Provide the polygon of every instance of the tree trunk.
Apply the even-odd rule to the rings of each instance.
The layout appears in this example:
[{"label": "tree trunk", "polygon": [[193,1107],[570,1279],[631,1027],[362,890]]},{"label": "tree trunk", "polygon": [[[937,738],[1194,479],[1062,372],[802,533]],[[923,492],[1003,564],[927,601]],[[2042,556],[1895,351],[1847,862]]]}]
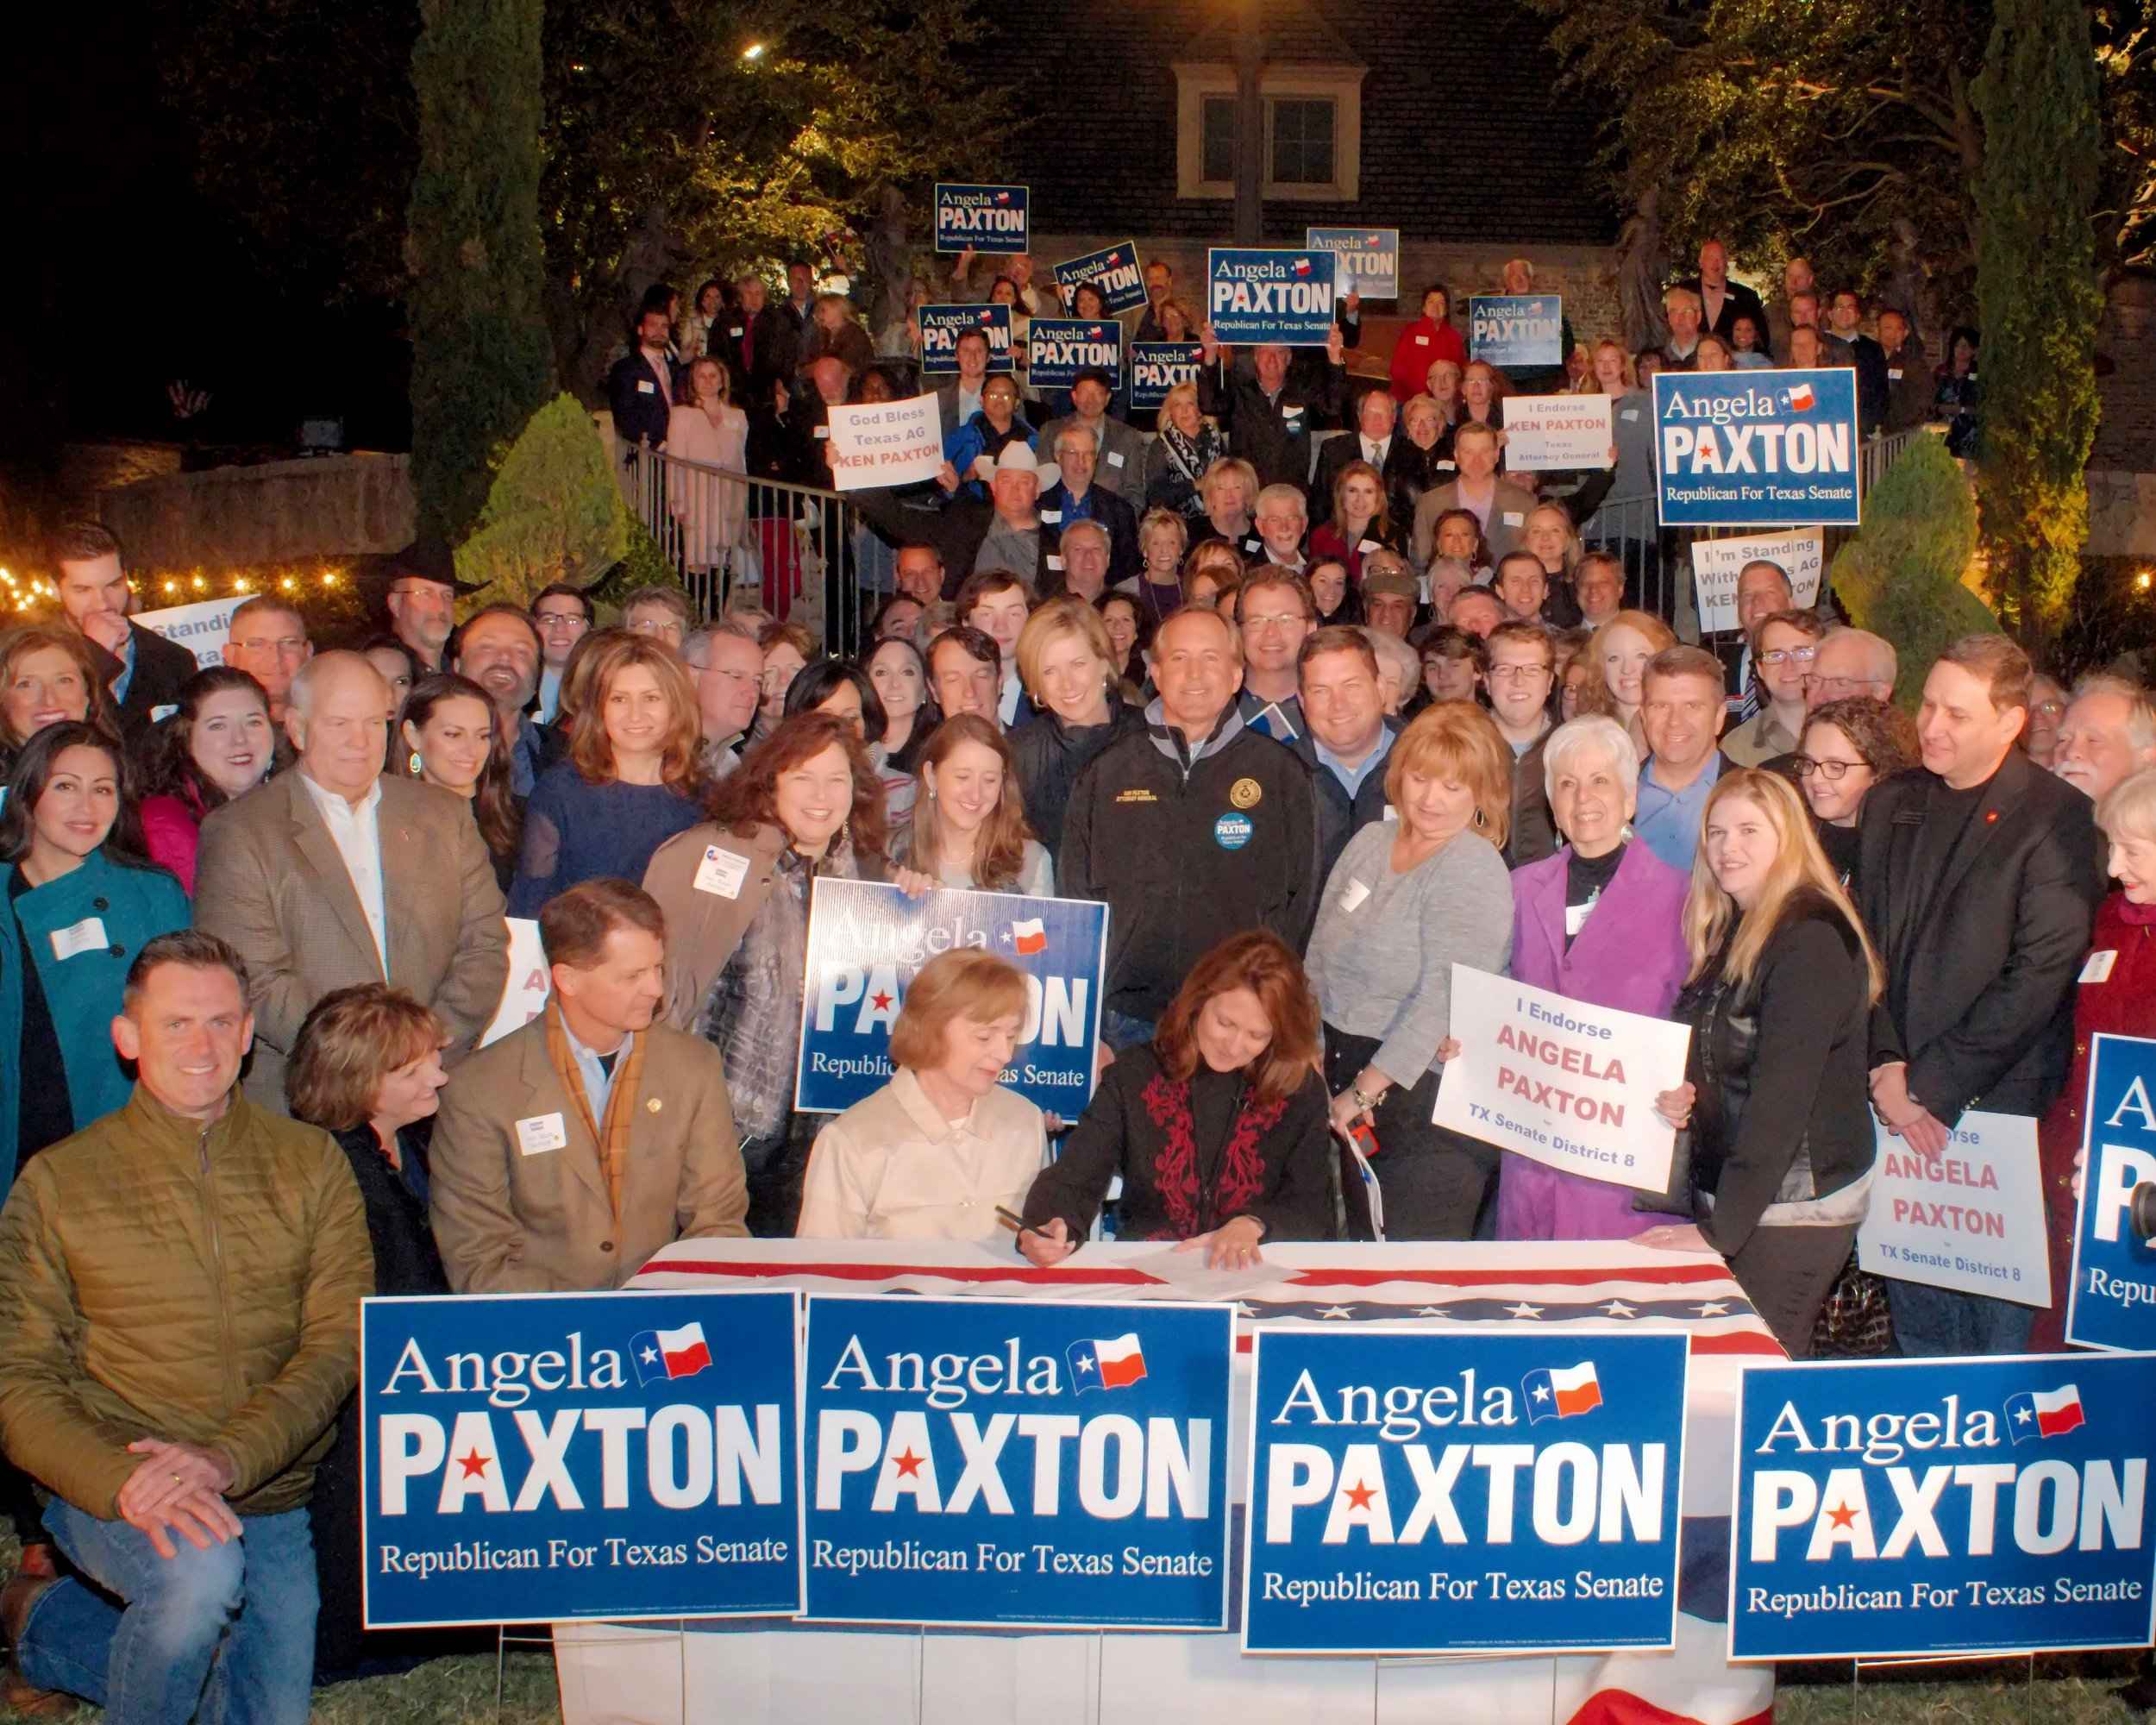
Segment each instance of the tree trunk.
[{"label": "tree trunk", "polygon": [[868,319],[875,351],[881,354],[907,352],[905,325],[909,316],[912,273],[905,198],[895,186],[886,185],[880,192],[878,216],[866,242],[864,260],[871,292]]},{"label": "tree trunk", "polygon": [[621,262],[612,280],[591,295],[579,296],[565,280],[551,280],[548,291],[548,317],[563,386],[590,406],[602,405],[604,377],[631,333],[634,317],[647,289],[667,279],[679,260],[672,244],[669,209],[662,201],[649,204],[624,244]]}]

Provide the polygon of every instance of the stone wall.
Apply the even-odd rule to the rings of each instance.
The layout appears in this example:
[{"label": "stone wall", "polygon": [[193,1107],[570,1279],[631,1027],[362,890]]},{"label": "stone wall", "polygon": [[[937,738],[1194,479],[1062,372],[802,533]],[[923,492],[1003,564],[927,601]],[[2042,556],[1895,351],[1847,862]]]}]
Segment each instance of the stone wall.
[{"label": "stone wall", "polygon": [[342,558],[399,549],[414,536],[415,508],[407,455],[363,452],[157,476],[97,493],[98,518],[122,542],[130,569],[146,573],[204,568],[243,568]]}]

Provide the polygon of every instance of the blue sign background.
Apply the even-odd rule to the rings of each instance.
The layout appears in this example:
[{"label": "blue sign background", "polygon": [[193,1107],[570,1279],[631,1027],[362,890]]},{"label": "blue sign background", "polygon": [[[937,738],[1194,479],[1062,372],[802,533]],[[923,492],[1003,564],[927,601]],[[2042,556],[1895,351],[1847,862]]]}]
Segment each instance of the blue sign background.
[{"label": "blue sign background", "polygon": [[1307,229],[1307,245],[1313,250],[1332,250],[1342,259],[1338,288],[1343,296],[1351,291],[1371,298],[1396,299],[1399,296],[1399,229],[1394,229],[1311,228]]},{"label": "blue sign background", "polygon": [[[1096,902],[942,889],[910,900],[895,886],[819,878],[813,887],[795,1107],[807,1112],[841,1112],[891,1080],[888,1034],[912,977],[931,957],[956,946],[975,945],[1012,960],[1029,977],[1029,1024],[1004,1082],[1045,1110],[1075,1121],[1092,1094],[1094,1046],[1099,1030],[1107,910]],[[1037,934],[1018,925],[1038,921]]]},{"label": "blue sign background", "polygon": [[1027,344],[1029,386],[1037,389],[1071,387],[1080,370],[1095,366],[1109,373],[1113,388],[1120,389],[1122,375],[1121,355],[1122,325],[1113,318],[1097,320],[1035,318],[1029,322]]},{"label": "blue sign background", "polygon": [[2156,1178],[2156,1041],[2098,1034],[2091,1048],[2090,1087],[2084,1110],[2084,1179],[2078,1217],[2066,1328],[2067,1339],[2084,1346],[2114,1350],[2156,1348],[2156,1249],[2134,1236],[2126,1209],[2134,1186]]},{"label": "blue sign background", "polygon": [[[962,1625],[1064,1625],[1218,1631],[1226,1623],[1229,1383],[1232,1359],[1232,1308],[1220,1305],[868,1298],[812,1295],[808,1302],[802,1537],[809,1619]],[[1144,1377],[1112,1388],[1073,1382],[1081,1360],[1106,1377],[1106,1345],[1134,1334],[1143,1355]]]},{"label": "blue sign background", "polygon": [[987,333],[989,343],[988,373],[1010,373],[1012,368],[1011,308],[1002,304],[974,304],[954,305],[924,304],[918,310],[923,342],[922,373],[925,376],[956,376],[959,371],[956,345],[960,334],[968,329],[980,329]]},{"label": "blue sign background", "polygon": [[1146,304],[1146,296],[1134,242],[1125,242],[1055,265],[1054,274],[1068,307],[1078,285],[1091,281],[1104,295],[1106,314],[1112,317]]},{"label": "blue sign background", "polygon": [[[374,1628],[593,1618],[793,1615],[799,1606],[795,1295],[790,1292],[604,1294],[367,1299],[361,1305],[365,1617]],[[699,1326],[710,1364],[678,1358],[674,1377],[655,1346],[661,1336]]]},{"label": "blue sign background", "polygon": [[968,185],[937,183],[934,189],[935,250],[939,253],[961,253],[969,246],[977,253],[1018,254],[1029,249],[1028,224],[1029,189],[1024,186]]},{"label": "blue sign background", "polygon": [[1732,1659],[1918,1657],[1959,1653],[2000,1653],[2146,1645],[2151,1638],[2152,1546],[2144,1531],[2150,1407],[2156,1404],[2156,1358],[2084,1355],[1749,1366],[1740,1389],[1729,1641]]},{"label": "blue sign background", "polygon": [[1183,381],[1195,381],[1201,362],[1201,344],[1195,342],[1133,342],[1129,349],[1131,377],[1130,404],[1133,409],[1157,408],[1163,405],[1170,388]]},{"label": "blue sign background", "polygon": [[[1584,1334],[1533,1336],[1264,1328],[1257,1332],[1244,1578],[1244,1645],[1250,1653],[1516,1653],[1673,1646],[1688,1352],[1683,1336]],[[1600,1404],[1560,1416],[1551,1383],[1590,1363]]]},{"label": "blue sign background", "polygon": [[1206,314],[1222,342],[1325,346],[1333,326],[1337,290],[1334,254],[1319,249],[1213,248],[1208,251]]},{"label": "blue sign background", "polygon": [[1482,361],[1498,367],[1558,366],[1564,362],[1562,297],[1552,294],[1534,295],[1481,295],[1470,297],[1469,344],[1470,359]]},{"label": "blue sign background", "polygon": [[1660,521],[1664,526],[1859,524],[1856,373],[1844,367],[1803,371],[1655,373],[1653,386]]}]

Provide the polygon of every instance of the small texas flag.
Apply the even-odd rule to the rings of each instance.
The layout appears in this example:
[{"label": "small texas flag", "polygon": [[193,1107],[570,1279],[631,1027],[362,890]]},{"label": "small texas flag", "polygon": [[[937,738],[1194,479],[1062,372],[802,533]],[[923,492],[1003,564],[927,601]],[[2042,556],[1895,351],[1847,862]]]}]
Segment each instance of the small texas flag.
[{"label": "small texas flag", "polygon": [[1077,1390],[1119,1389],[1135,1383],[1147,1377],[1140,1340],[1135,1333],[1127,1333],[1119,1338],[1075,1342],[1067,1348],[1067,1358]]},{"label": "small texas flag", "polygon": [[1539,1370],[1527,1373],[1522,1382],[1522,1391],[1532,1424],[1551,1417],[1561,1419],[1585,1414],[1603,1404],[1594,1363],[1586,1362],[1568,1370]]},{"label": "small texas flag", "polygon": [[996,194],[996,201],[1000,204],[1007,204],[1010,200],[1010,193],[1006,190]]},{"label": "small texas flag", "polygon": [[1810,411],[1815,405],[1814,392],[1810,384],[1800,384],[1783,392],[1781,398],[1784,405],[1795,412]]},{"label": "small texas flag", "polygon": [[1298,275],[1306,275],[1310,273],[1312,267],[1310,260],[1307,257],[1300,257],[1296,260],[1294,266],[1294,273]]},{"label": "small texas flag", "polygon": [[1089,327],[1087,333],[1088,339],[1096,340],[1105,339],[1106,332],[1104,326],[1096,324]]},{"label": "small texas flag", "polygon": [[639,1375],[640,1386],[693,1375],[711,1365],[711,1358],[700,1321],[674,1330],[640,1332],[632,1338],[631,1350]]},{"label": "small texas flag", "polygon": [[978,321],[986,323],[992,323],[993,319],[993,314],[992,309],[985,306],[978,315]]},{"label": "small texas flag", "polygon": [[2021,1392],[2008,1397],[2004,1409],[2013,1440],[2016,1445],[2034,1438],[2047,1439],[2070,1433],[2085,1423],[2077,1385],[2069,1385],[2050,1392]]},{"label": "small texas flag", "polygon": [[1016,950],[1021,954],[1036,954],[1044,951],[1048,944],[1043,921],[1038,919],[1012,920],[1010,926]]}]

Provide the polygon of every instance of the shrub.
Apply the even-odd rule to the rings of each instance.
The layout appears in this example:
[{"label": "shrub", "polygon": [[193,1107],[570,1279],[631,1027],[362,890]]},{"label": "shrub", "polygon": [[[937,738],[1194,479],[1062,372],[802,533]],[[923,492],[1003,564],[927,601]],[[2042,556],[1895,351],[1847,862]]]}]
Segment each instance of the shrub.
[{"label": "shrub", "polygon": [[630,548],[630,516],[600,436],[587,410],[565,392],[536,411],[508,450],[493,480],[475,532],[456,552],[459,574],[468,581],[485,584],[473,605],[505,600],[525,605],[548,582],[566,580],[586,586],[624,558]]}]

